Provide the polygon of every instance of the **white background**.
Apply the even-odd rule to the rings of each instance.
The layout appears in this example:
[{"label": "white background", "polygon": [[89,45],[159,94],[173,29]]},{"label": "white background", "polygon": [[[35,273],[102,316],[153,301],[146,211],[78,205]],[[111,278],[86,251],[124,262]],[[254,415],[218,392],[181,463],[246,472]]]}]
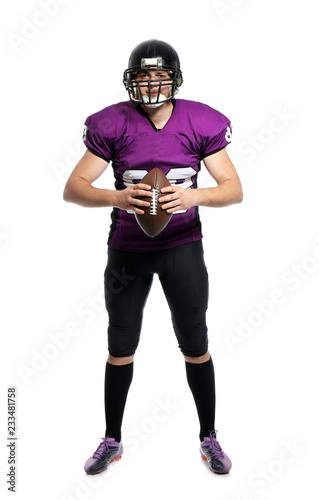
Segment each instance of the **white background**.
[{"label": "white background", "polygon": [[[8,386],[16,385],[18,401],[17,498],[60,500],[140,497],[145,499],[213,497],[219,500],[293,499],[318,496],[315,465],[318,446],[317,422],[318,336],[317,292],[319,259],[317,125],[318,104],[317,39],[316,1],[234,0],[183,2],[129,2],[22,0],[6,3],[2,17],[1,215],[0,220],[1,292],[1,497],[13,498],[6,485],[8,468],[6,396]],[[197,414],[186,380],[184,362],[173,333],[168,308],[156,279],[146,308],[141,341],[135,359],[134,376],[123,421],[124,452],[122,460],[95,478],[84,475],[83,464],[104,436],[103,384],[107,345],[107,319],[103,299],[103,273],[105,268],[110,209],[85,209],[62,200],[64,182],[84,151],[81,140],[85,118],[109,104],[128,99],[121,79],[131,51],[139,42],[153,37],[172,43],[180,56],[184,79],[179,97],[204,102],[226,114],[233,122],[233,142],[227,149],[242,179],[244,203],[223,209],[202,209],[205,255],[210,277],[209,340],[215,367],[217,398],[216,426],[220,443],[234,463],[229,476],[214,476],[200,459]],[[96,185],[113,187],[112,172],[109,168]],[[212,185],[209,177],[201,171],[200,186]]]}]

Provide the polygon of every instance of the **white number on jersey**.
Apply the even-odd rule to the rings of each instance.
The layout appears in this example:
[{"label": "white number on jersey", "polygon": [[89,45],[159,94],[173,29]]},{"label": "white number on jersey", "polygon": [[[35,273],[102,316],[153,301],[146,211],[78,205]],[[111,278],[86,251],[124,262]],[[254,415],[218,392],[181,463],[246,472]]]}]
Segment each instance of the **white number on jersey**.
[{"label": "white number on jersey", "polygon": [[230,128],[231,127],[227,126],[227,130],[225,136],[225,138],[227,142],[231,142],[232,137],[232,133]]}]

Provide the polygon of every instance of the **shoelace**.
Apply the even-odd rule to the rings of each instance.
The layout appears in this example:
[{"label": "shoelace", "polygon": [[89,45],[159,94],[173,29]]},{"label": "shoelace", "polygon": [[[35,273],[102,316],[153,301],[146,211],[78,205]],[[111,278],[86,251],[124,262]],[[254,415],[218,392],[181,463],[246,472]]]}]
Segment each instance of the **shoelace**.
[{"label": "shoelace", "polygon": [[106,451],[107,452],[109,452],[109,446],[113,444],[114,444],[115,440],[114,438],[105,437],[100,439],[102,439],[102,441],[99,446],[95,452],[93,456],[93,458],[100,458],[102,454]]},{"label": "shoelace", "polygon": [[224,458],[223,450],[222,449],[219,443],[216,439],[216,435],[217,431],[213,431],[210,433],[210,437],[205,437],[204,439],[204,443],[209,446],[209,447],[217,458],[219,459]]}]

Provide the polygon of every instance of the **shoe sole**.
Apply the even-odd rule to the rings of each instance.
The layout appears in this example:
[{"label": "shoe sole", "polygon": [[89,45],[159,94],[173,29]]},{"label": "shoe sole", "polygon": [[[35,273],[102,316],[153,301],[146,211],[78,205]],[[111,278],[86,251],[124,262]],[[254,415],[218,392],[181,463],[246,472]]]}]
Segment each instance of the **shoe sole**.
[{"label": "shoe sole", "polygon": [[[216,474],[223,475],[230,473],[228,472],[230,471],[221,472],[223,471],[217,471],[213,469],[210,467],[209,466],[210,471],[211,471]],[[201,455],[201,458],[205,461],[207,461],[207,457],[206,457],[203,455]]]},{"label": "shoe sole", "polygon": [[94,472],[86,472],[86,474],[90,475],[94,475],[104,472],[112,462],[117,461],[119,461],[122,457],[122,455],[119,456],[114,458],[109,462],[109,463],[107,467],[101,470]]}]

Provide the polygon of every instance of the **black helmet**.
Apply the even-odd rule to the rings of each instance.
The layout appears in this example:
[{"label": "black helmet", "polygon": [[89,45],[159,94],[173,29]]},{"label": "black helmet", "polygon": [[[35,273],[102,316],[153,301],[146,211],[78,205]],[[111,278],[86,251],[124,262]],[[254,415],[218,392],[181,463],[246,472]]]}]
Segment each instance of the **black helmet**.
[{"label": "black helmet", "polygon": [[[149,101],[147,97],[141,95],[139,82],[134,79],[138,71],[157,70],[163,70],[169,72],[171,78],[166,80],[162,79],[156,81],[160,82],[157,99],[155,101],[155,105],[161,104],[173,98],[178,91],[178,87],[182,85],[183,81],[179,58],[177,53],[173,47],[167,43],[156,39],[152,39],[140,43],[132,52],[129,59],[128,66],[123,75],[123,82],[129,94],[131,100],[142,103],[151,102],[150,89],[150,84],[148,84],[149,88]],[[171,85],[170,97],[166,98],[160,97],[160,90],[163,85]]]}]

